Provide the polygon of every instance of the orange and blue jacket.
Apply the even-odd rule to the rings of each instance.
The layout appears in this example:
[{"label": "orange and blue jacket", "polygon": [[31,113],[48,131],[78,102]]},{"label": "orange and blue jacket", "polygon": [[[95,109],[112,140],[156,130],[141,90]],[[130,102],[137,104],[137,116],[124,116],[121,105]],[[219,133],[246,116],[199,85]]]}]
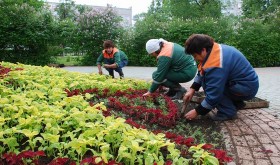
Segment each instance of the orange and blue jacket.
[{"label": "orange and blue jacket", "polygon": [[203,63],[199,63],[198,68],[198,73],[194,80],[192,87],[197,91],[202,86],[205,93],[205,98],[202,102],[196,109],[199,115],[204,115],[213,109],[219,104],[225,90],[229,90],[233,94],[237,96],[255,96],[258,90],[259,86],[259,82],[258,77],[255,71],[249,62],[242,53],[235,48],[231,46],[220,44],[214,43],[211,51],[206,57]]}]

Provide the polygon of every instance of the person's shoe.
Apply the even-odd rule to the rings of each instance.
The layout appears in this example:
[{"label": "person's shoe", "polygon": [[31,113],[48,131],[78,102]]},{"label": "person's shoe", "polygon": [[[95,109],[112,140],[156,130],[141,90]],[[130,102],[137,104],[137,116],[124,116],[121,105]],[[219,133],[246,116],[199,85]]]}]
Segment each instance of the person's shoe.
[{"label": "person's shoe", "polygon": [[215,121],[223,121],[232,120],[237,118],[237,115],[235,115],[231,117],[229,117],[225,115],[219,114],[214,114],[216,115],[211,115],[210,118]]},{"label": "person's shoe", "polygon": [[114,77],[114,72],[109,72],[109,74],[113,79]]},{"label": "person's shoe", "polygon": [[241,100],[242,101],[233,101],[233,103],[235,106],[237,110],[238,110],[245,109],[243,108],[247,105],[246,104],[245,102]]},{"label": "person's shoe", "polygon": [[119,72],[120,79],[123,79],[124,77],[124,75],[122,71]]},{"label": "person's shoe", "polygon": [[184,87],[181,87],[171,99],[174,100],[178,99],[181,100],[182,99],[184,95],[187,91]]},{"label": "person's shoe", "polygon": [[170,88],[169,89],[165,94],[166,95],[170,97],[171,97],[175,96],[176,92],[174,89]]}]

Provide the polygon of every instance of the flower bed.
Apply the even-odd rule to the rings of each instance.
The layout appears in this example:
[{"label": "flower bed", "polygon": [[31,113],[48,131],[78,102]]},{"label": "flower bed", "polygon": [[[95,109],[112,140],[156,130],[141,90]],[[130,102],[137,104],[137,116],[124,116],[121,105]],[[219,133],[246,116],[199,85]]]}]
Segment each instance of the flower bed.
[{"label": "flower bed", "polygon": [[[0,108],[1,112],[0,121],[0,149],[1,157],[0,164],[74,164],[78,163],[107,164],[177,164],[200,163],[218,164],[218,158],[222,163],[228,161],[224,152],[217,152],[213,146],[203,144],[197,145],[194,139],[183,136],[167,130],[177,126],[176,105],[163,95],[157,94],[145,100],[141,97],[142,90],[147,88],[149,83],[129,79],[119,80],[112,79],[105,76],[94,74],[88,74],[72,73],[54,68],[31,66],[20,64],[14,64],[2,62],[0,66],[0,92]],[[166,129],[159,130],[151,129],[155,125]],[[217,153],[224,153],[222,157],[217,156]]]}]

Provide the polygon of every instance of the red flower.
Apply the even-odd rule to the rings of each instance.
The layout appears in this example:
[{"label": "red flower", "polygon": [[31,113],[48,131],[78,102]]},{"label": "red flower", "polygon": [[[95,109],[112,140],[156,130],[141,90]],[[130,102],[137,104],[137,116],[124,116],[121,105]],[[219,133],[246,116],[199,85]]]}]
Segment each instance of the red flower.
[{"label": "red flower", "polygon": [[218,159],[220,163],[227,162],[231,162],[233,159],[232,158],[227,156],[226,152],[222,150],[214,149],[216,150],[210,150],[210,152],[214,153],[214,156]]},{"label": "red flower", "polygon": [[182,144],[184,140],[184,137],[182,136],[177,136],[175,140],[174,139],[175,143],[179,144]]},{"label": "red flower", "polygon": [[203,149],[208,150],[213,148],[213,145],[211,144],[204,144],[202,147]]},{"label": "red flower", "polygon": [[3,159],[9,164],[12,165],[20,164],[19,165],[23,164],[23,161],[22,160],[18,160],[18,159],[15,153],[10,153],[12,152],[8,153],[6,153],[3,155]]},{"label": "red flower", "polygon": [[70,159],[68,158],[55,158],[57,159],[53,159],[48,165],[63,165],[67,163]]},{"label": "red flower", "polygon": [[172,165],[173,162],[171,160],[167,160],[165,163],[165,165]]},{"label": "red flower", "polygon": [[194,143],[195,139],[191,137],[188,137],[188,138],[184,140],[183,144],[187,146],[188,147],[190,147],[194,145]]},{"label": "red flower", "polygon": [[24,151],[18,154],[17,156],[19,159],[26,158],[31,158],[39,156],[45,156],[45,155],[44,151],[39,151],[35,152],[28,150],[29,151]]},{"label": "red flower", "polygon": [[165,137],[169,139],[172,139],[177,137],[177,134],[171,133],[172,132],[167,132],[166,134],[165,132]]}]

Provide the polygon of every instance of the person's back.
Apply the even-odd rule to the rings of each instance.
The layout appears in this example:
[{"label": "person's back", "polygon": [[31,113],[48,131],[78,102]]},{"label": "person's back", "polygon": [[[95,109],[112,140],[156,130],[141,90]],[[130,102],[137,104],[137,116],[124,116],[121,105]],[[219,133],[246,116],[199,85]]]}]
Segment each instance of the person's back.
[{"label": "person's back", "polygon": [[186,114],[185,117],[190,120],[194,118],[199,114],[204,115],[211,111],[212,109],[217,108],[218,110],[217,114],[211,118],[214,120],[229,120],[236,117],[237,109],[244,107],[244,100],[252,99],[256,94],[259,87],[258,77],[255,71],[249,62],[242,53],[235,48],[231,46],[216,43],[212,37],[202,34],[193,34],[185,41],[185,49],[187,53],[192,54],[199,63],[198,67],[199,71],[188,93],[184,97],[184,101],[189,101],[196,91],[202,86],[206,97],[197,107]]},{"label": "person's back", "polygon": [[152,79],[153,77],[153,82],[148,92],[143,95],[144,96],[150,95],[152,93],[157,90],[160,86],[164,86],[169,88],[169,92],[165,93],[169,96],[173,96],[172,99],[181,99],[186,91],[186,89],[179,84],[184,83],[189,81],[193,79],[197,71],[196,64],[192,56],[186,55],[183,47],[175,43],[169,42],[165,40],[161,39],[150,39],[146,44],[146,49],[149,54],[157,59],[157,71],[153,72]]},{"label": "person's back", "polygon": [[220,44],[222,48],[223,52],[223,65],[226,73],[225,76],[227,76],[228,82],[230,84],[239,84],[238,86],[243,88],[238,89],[234,88],[235,92],[241,93],[245,93],[247,94],[252,93],[252,95],[255,95],[258,90],[258,77],[254,69],[246,58],[240,51],[235,48],[231,46]]},{"label": "person's back", "polygon": [[128,58],[126,54],[121,50],[119,50],[120,55],[120,59],[121,61],[124,60],[128,60]]},{"label": "person's back", "polygon": [[189,68],[191,66],[196,65],[196,63],[194,59],[191,55],[186,55],[184,50],[186,50],[183,47],[175,43],[174,44],[172,56],[171,69],[173,69],[175,71],[181,70],[185,68]]}]

